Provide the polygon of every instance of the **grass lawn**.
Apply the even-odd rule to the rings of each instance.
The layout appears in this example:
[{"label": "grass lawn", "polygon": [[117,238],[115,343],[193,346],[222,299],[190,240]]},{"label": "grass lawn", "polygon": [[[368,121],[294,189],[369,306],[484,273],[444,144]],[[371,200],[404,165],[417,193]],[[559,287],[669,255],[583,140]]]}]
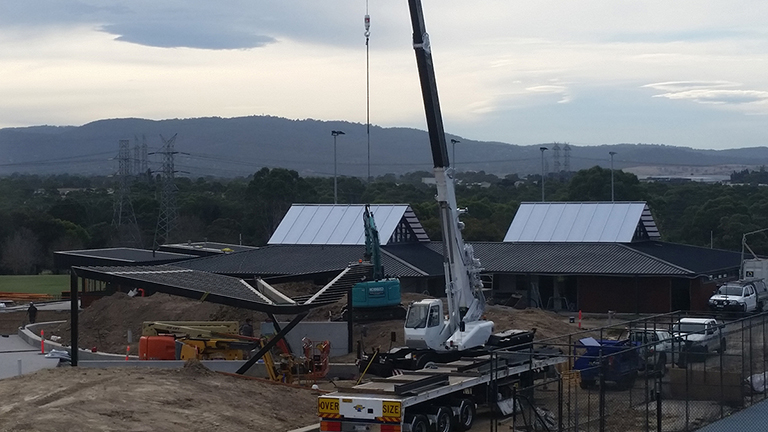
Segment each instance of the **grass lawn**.
[{"label": "grass lawn", "polygon": [[60,295],[62,291],[69,291],[69,284],[70,282],[69,275],[4,275],[0,277],[0,292],[30,293],[37,294],[47,294]]}]

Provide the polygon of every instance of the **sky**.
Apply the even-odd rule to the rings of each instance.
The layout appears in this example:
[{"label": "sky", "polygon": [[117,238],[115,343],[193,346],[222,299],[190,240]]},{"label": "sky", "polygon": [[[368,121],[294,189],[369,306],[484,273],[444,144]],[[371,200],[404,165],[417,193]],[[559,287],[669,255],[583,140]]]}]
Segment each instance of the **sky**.
[{"label": "sky", "polygon": [[[426,129],[406,0],[328,0],[252,1],[152,0],[111,1],[95,0],[1,0],[0,5],[0,128],[40,125],[81,125],[98,119],[132,117],[152,119],[269,115],[294,119],[340,120],[381,126]],[[767,146],[768,138],[768,2],[720,0],[632,1],[604,0],[546,0],[527,2],[503,0],[423,0],[424,16],[431,43],[445,131],[467,139],[527,145],[557,141],[578,145],[645,143],[715,149]],[[366,10],[372,19],[367,54],[364,21]]]}]

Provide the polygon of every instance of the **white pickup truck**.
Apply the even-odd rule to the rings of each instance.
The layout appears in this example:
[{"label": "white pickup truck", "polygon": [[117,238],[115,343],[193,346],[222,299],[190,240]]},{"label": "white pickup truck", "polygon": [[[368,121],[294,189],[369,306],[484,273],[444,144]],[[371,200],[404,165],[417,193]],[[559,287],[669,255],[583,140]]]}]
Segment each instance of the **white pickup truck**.
[{"label": "white pickup truck", "polygon": [[706,354],[712,351],[724,352],[726,348],[726,342],[725,335],[723,331],[724,325],[713,318],[683,318],[673,325],[672,334],[681,345],[681,352]]},{"label": "white pickup truck", "polygon": [[652,370],[663,377],[666,371],[666,364],[671,358],[673,346],[673,335],[667,331],[658,329],[637,327],[639,328],[630,328],[624,331],[619,339],[628,339],[640,348],[640,356],[643,362],[642,366],[647,370]]},{"label": "white pickup truck", "polygon": [[717,291],[711,296],[708,302],[709,308],[714,311],[732,311],[746,313],[757,311],[762,311],[766,302],[768,302],[768,288],[763,279],[752,279],[729,282],[719,287]]}]

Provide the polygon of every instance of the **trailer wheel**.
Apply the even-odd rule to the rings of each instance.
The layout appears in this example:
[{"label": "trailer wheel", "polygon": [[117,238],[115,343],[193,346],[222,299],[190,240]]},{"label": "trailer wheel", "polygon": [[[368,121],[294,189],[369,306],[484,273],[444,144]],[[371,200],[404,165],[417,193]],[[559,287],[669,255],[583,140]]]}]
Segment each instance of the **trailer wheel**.
[{"label": "trailer wheel", "polygon": [[453,417],[453,413],[450,407],[442,406],[437,409],[435,416],[435,428],[436,432],[452,432]]},{"label": "trailer wheel", "polygon": [[459,404],[458,411],[458,423],[457,421],[458,430],[462,431],[466,431],[471,429],[474,419],[476,413],[476,409],[475,405],[471,400],[467,399],[462,399]]},{"label": "trailer wheel", "polygon": [[410,423],[411,432],[429,432],[429,421],[426,416],[420,414],[416,414],[412,419]]}]

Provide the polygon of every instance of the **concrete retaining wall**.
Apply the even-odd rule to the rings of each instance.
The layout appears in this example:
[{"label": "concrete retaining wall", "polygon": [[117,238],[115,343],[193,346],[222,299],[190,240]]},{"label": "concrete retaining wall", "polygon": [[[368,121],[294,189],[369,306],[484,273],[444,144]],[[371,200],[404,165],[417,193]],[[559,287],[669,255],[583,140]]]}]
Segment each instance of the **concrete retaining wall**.
[{"label": "concrete retaining wall", "polygon": [[[320,342],[326,340],[330,341],[331,347],[331,357],[336,357],[348,354],[348,334],[346,322],[301,322],[287,334],[285,339],[287,340],[291,347],[293,354],[298,356],[303,355],[302,348],[302,340],[305,336],[314,342]],[[272,323],[261,323],[261,334],[272,334],[276,333]],[[280,323],[280,327],[283,328],[289,323]]]}]

